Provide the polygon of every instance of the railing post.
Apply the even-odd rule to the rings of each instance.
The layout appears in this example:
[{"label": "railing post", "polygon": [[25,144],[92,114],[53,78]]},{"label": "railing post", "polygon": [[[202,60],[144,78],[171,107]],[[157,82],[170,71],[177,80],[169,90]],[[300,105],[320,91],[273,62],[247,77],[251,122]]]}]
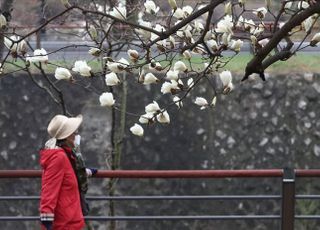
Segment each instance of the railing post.
[{"label": "railing post", "polygon": [[281,230],[294,230],[295,210],[295,172],[293,169],[285,168],[283,173],[282,188],[282,203],[281,224]]}]

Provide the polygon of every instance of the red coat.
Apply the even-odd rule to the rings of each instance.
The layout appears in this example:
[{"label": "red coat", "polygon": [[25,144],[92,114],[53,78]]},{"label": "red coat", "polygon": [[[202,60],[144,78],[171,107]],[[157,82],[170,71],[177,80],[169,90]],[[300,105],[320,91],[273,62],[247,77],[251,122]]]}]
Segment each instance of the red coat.
[{"label": "red coat", "polygon": [[71,164],[64,150],[60,148],[56,149],[45,149],[40,151],[40,163],[42,167],[42,182],[40,206],[41,220],[53,220],[53,230],[79,230],[83,228],[85,224],[81,209],[80,198],[77,179]]}]

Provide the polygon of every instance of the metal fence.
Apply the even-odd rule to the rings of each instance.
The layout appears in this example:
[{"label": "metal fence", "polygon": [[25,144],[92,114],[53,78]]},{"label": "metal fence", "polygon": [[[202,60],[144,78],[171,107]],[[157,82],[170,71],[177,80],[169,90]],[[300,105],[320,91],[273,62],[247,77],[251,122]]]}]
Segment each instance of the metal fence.
[{"label": "metal fence", "polygon": [[[304,219],[311,220],[320,219],[320,215],[295,215],[295,204],[297,199],[306,199],[311,200],[320,199],[320,195],[295,195],[295,182],[297,177],[320,177],[320,170],[268,169],[270,170],[117,170],[113,171],[109,170],[100,170],[95,177],[102,178],[194,178],[279,178],[282,182],[282,194],[276,195],[231,195],[179,196],[87,196],[88,200],[172,200],[190,200],[192,201],[201,200],[278,200],[281,205],[281,212],[277,215],[204,215],[176,216],[108,216],[86,216],[87,220],[103,221],[112,220],[122,221],[139,220],[151,220],[155,221],[160,220],[252,220],[281,220],[281,230],[293,230],[295,219]],[[37,170],[0,170],[0,178],[37,178],[41,177],[41,171]],[[32,221],[39,220],[39,216],[0,216],[0,221]],[[17,201],[24,200],[38,200],[39,196],[0,196],[0,202],[11,200]]]}]

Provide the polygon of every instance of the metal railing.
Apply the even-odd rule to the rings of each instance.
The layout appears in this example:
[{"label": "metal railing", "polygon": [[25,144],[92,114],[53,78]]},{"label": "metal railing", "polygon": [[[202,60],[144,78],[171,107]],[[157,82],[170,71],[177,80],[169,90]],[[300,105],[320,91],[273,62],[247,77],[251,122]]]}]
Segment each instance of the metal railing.
[{"label": "metal railing", "polygon": [[[295,219],[305,219],[309,220],[314,219],[320,219],[320,215],[295,215],[295,203],[297,199],[307,199],[309,200],[320,199],[320,195],[295,195],[295,181],[297,177],[320,177],[320,170],[267,169],[269,170],[117,170],[113,171],[109,170],[100,170],[95,177],[102,178],[181,178],[282,178],[282,194],[276,195],[228,195],[174,196],[87,196],[88,200],[97,200],[101,201],[114,200],[278,200],[281,204],[281,212],[277,215],[210,215],[170,216],[87,216],[86,219],[99,221],[114,220],[122,221],[139,220],[241,220],[281,220],[281,230],[293,230]],[[0,170],[0,178],[37,178],[41,177],[41,170]],[[30,221],[39,220],[39,216],[0,216],[0,221]],[[40,196],[0,196],[0,201],[34,200],[38,200]]]}]

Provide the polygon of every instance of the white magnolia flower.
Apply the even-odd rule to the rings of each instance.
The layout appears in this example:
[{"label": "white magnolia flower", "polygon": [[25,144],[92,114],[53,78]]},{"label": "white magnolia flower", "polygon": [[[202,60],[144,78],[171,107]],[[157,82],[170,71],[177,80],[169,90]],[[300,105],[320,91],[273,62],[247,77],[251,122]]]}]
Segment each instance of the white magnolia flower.
[{"label": "white magnolia flower", "polygon": [[144,80],[143,84],[147,85],[148,84],[157,83],[159,81],[157,77],[153,76],[155,75],[151,73],[147,73],[144,78]]},{"label": "white magnolia flower", "polygon": [[84,61],[79,60],[74,63],[74,67],[71,69],[75,72],[81,73],[80,74],[81,76],[90,77],[91,75],[91,67],[87,65],[87,63],[88,62]]},{"label": "white magnolia flower", "polygon": [[11,52],[14,57],[17,53],[22,53],[20,54],[25,55],[27,51],[27,45],[25,41],[26,40],[21,40],[18,44],[17,42],[20,38],[19,36],[13,35],[9,37],[10,38],[4,37],[4,44]]},{"label": "white magnolia flower", "polygon": [[231,40],[231,42],[230,49],[231,49],[238,53],[239,51],[240,53],[240,50],[243,44],[243,41],[239,39],[237,40]]},{"label": "white magnolia flower", "polygon": [[183,31],[184,35],[184,37],[185,37],[191,40],[193,39],[193,34],[192,36],[191,30],[186,29],[186,30]]},{"label": "white magnolia flower", "polygon": [[126,59],[122,58],[116,62],[110,62],[112,61],[107,62],[107,66],[111,71],[115,73],[119,73],[125,70],[125,68],[126,68],[130,65],[128,61]]},{"label": "white magnolia flower", "polygon": [[269,41],[269,39],[267,38],[265,38],[257,42],[262,46],[260,47],[264,47]]},{"label": "white magnolia flower", "polygon": [[193,7],[189,6],[191,5],[187,5],[182,8],[182,9],[184,13],[185,16],[183,17],[187,17],[192,14],[193,11]]},{"label": "white magnolia flower", "polygon": [[178,96],[174,96],[173,99],[173,101],[178,108],[181,109],[179,108],[183,107],[183,103],[179,97]]},{"label": "white magnolia flower", "polygon": [[219,76],[222,82],[223,86],[223,93],[226,94],[228,93],[233,89],[232,76],[230,71],[223,71],[223,72],[219,74]]},{"label": "white magnolia flower", "polygon": [[243,26],[245,30],[250,32],[250,33],[256,29],[256,27],[255,23],[252,19],[248,19],[250,20],[241,17],[241,22],[239,18],[239,25],[240,23],[242,27]]},{"label": "white magnolia flower", "polygon": [[306,1],[300,1],[298,4],[298,9],[306,9],[310,6],[308,2]]},{"label": "white magnolia flower", "polygon": [[218,50],[218,45],[216,41],[217,40],[211,39],[207,41],[206,42],[207,46],[213,50],[214,52]]},{"label": "white magnolia flower", "polygon": [[306,32],[309,32],[312,28],[314,21],[313,17],[311,16],[309,17],[305,20],[302,22],[302,25]]},{"label": "white magnolia flower", "polygon": [[317,33],[313,36],[313,37],[310,42],[310,46],[316,46],[317,44],[320,40],[320,32],[319,32]]},{"label": "white magnolia flower", "polygon": [[156,117],[158,122],[161,123],[170,123],[170,117],[167,111],[166,111],[159,113]]},{"label": "white magnolia flower", "polygon": [[227,33],[223,33],[223,35],[221,37],[221,43],[227,46],[229,46],[229,44],[231,41],[231,34]]},{"label": "white magnolia flower", "polygon": [[[299,10],[305,9],[309,7],[309,3],[305,1],[299,1],[297,4],[298,11]],[[292,8],[293,4],[294,1],[291,1],[286,3],[284,8],[287,9],[288,9]]]},{"label": "white magnolia flower", "polygon": [[214,96],[210,105],[213,106],[217,105],[216,104],[216,99],[217,101],[216,96]]},{"label": "white magnolia flower", "polygon": [[136,123],[130,128],[130,130],[132,133],[133,134],[137,136],[143,136],[144,132],[144,130],[141,125],[140,125]]},{"label": "white magnolia flower", "polygon": [[175,0],[168,0],[168,2],[171,7],[174,11],[177,9],[177,4]]},{"label": "white magnolia flower", "polygon": [[232,30],[233,24],[232,17],[230,15],[226,15],[223,19],[220,20],[217,24],[216,32],[221,33],[227,33],[232,34]]},{"label": "white magnolia flower", "polygon": [[152,101],[154,102],[149,104],[145,107],[145,112],[148,113],[154,113],[161,110],[160,109],[160,108],[157,102],[156,101]]},{"label": "white magnolia flower", "polygon": [[114,86],[119,84],[120,82],[119,78],[118,78],[116,73],[112,72],[109,72],[111,73],[105,75],[105,81],[107,86]]},{"label": "white magnolia flower", "polygon": [[104,92],[106,93],[101,94],[99,98],[100,104],[102,106],[106,106],[110,107],[114,105],[115,101],[113,97],[113,94],[108,92]]},{"label": "white magnolia flower", "polygon": [[238,27],[244,27],[244,24],[245,20],[241,14],[238,19],[238,21],[236,25]]},{"label": "white magnolia flower", "polygon": [[255,14],[258,18],[262,19],[265,18],[266,13],[268,12],[266,8],[264,7],[259,7],[261,8],[253,9],[253,14]]},{"label": "white magnolia flower", "polygon": [[48,57],[47,53],[45,49],[41,48],[42,49],[38,49],[34,50],[34,55],[32,57],[28,57],[27,56],[26,61],[31,62],[42,62],[47,63],[48,61]]},{"label": "white magnolia flower", "polygon": [[189,78],[187,82],[188,87],[190,88],[194,86],[194,82],[193,78]]},{"label": "white magnolia flower", "polygon": [[209,31],[205,34],[204,39],[205,42],[211,39],[217,40],[216,39],[216,37],[214,31],[211,30]]},{"label": "white magnolia flower", "polygon": [[138,51],[131,49],[130,48],[127,52],[128,55],[131,61],[132,60],[133,62],[137,62],[139,58],[139,54]]},{"label": "white magnolia flower", "polygon": [[144,79],[146,72],[145,68],[140,68],[139,70],[139,74],[138,81],[139,83],[143,83],[144,81]]},{"label": "white magnolia flower", "polygon": [[287,2],[284,7],[286,9],[290,9],[292,7],[292,3],[294,2]]},{"label": "white magnolia flower", "polygon": [[186,49],[183,53],[184,58],[188,59],[189,60],[190,60],[192,56],[191,53],[187,50]]},{"label": "white magnolia flower", "polygon": [[11,38],[4,37],[4,43],[7,48],[12,52],[17,52],[17,45],[18,47],[17,43],[14,43],[14,42],[19,40],[19,36],[13,35],[11,36],[9,37]]},{"label": "white magnolia flower", "polygon": [[178,87],[178,82],[174,80],[171,80],[171,82],[165,82],[163,83],[160,91],[164,94],[170,93],[174,93],[179,90],[180,90],[179,85]]},{"label": "white magnolia flower", "polygon": [[174,70],[177,71],[183,72],[187,71],[187,67],[186,66],[182,61],[179,61],[175,63],[174,66]]},{"label": "white magnolia flower", "polygon": [[97,48],[94,47],[92,48],[87,52],[90,54],[94,56],[99,56],[101,54],[101,50]]},{"label": "white magnolia flower", "polygon": [[259,35],[263,33],[265,29],[265,25],[262,23],[260,23],[255,29],[251,29],[250,32],[252,34],[258,37]]},{"label": "white magnolia flower", "polygon": [[230,71],[223,71],[223,72],[219,74],[221,75],[219,75],[221,80],[223,84],[223,86],[227,86],[231,81],[232,83],[232,76]]},{"label": "white magnolia flower", "polygon": [[173,17],[174,17],[180,20],[184,18],[184,12],[181,8],[177,8],[174,12]]},{"label": "white magnolia flower", "polygon": [[159,71],[163,70],[163,68],[160,62],[153,62],[149,64],[149,69],[151,70],[155,70]]},{"label": "white magnolia flower", "polygon": [[[193,38],[191,37],[193,36],[191,32],[193,29],[191,25],[188,24],[179,29],[176,33],[177,36],[181,38],[188,38],[189,41],[190,39],[192,43]],[[175,24],[176,25],[180,23],[181,21],[182,20],[178,20]]]},{"label": "white magnolia flower", "polygon": [[239,0],[239,5],[242,6],[246,3],[246,0]]},{"label": "white magnolia flower", "polygon": [[69,70],[65,68],[61,67],[57,67],[59,68],[56,68],[55,73],[55,75],[54,75],[57,80],[67,80],[71,79],[72,76]]},{"label": "white magnolia flower", "polygon": [[[162,25],[158,24],[157,23],[153,29],[156,31],[160,32],[164,32],[165,30],[165,29]],[[159,46],[163,46],[162,48],[163,50],[163,47],[166,47],[166,39],[162,39],[164,40],[161,40],[155,43]],[[159,38],[159,36],[157,34],[153,33],[151,33],[151,37],[150,40],[153,41]]]},{"label": "white magnolia flower", "polygon": [[24,56],[27,52],[28,47],[26,42],[24,41],[26,40],[23,40],[19,42],[17,48],[17,52],[22,54]]},{"label": "white magnolia flower", "polygon": [[7,23],[7,21],[4,15],[2,14],[0,14],[0,29],[2,29],[6,27]]},{"label": "white magnolia flower", "polygon": [[150,14],[155,14],[159,11],[159,7],[157,6],[156,5],[152,0],[146,0],[146,3],[145,1],[144,5],[146,9],[146,12]]},{"label": "white magnolia flower", "polygon": [[196,99],[194,103],[202,108],[200,108],[201,110],[206,108],[208,105],[208,103],[206,99],[202,97],[196,97]]},{"label": "white magnolia flower", "polygon": [[251,35],[250,38],[251,42],[253,46],[257,46],[255,45],[259,42],[258,41],[256,37],[257,36]]},{"label": "white magnolia flower", "polygon": [[200,32],[204,30],[204,27],[201,21],[199,20],[194,20],[194,28],[196,32]]},{"label": "white magnolia flower", "polygon": [[[136,29],[134,30],[144,38],[146,39],[150,39],[151,37],[151,32],[143,29]],[[149,28],[152,28],[151,23],[152,22],[143,21],[145,20],[142,19],[138,20],[139,25],[142,26]]]},{"label": "white magnolia flower", "polygon": [[122,64],[125,68],[126,67],[130,65],[128,61],[124,58],[120,58],[122,59],[118,60],[118,63]]},{"label": "white magnolia flower", "polygon": [[171,49],[174,49],[175,47],[175,38],[173,36],[169,36],[169,45]]},{"label": "white magnolia flower", "polygon": [[139,121],[141,124],[148,124],[153,121],[154,118],[154,114],[152,113],[147,113],[145,114],[140,116]]},{"label": "white magnolia flower", "polygon": [[169,80],[178,80],[179,76],[179,71],[175,70],[169,70],[166,75],[166,79]]},{"label": "white magnolia flower", "polygon": [[113,72],[115,73],[119,73],[123,71],[123,68],[119,68],[122,66],[119,66],[119,63],[110,61],[108,61],[107,64],[108,69]]},{"label": "white magnolia flower", "polygon": [[110,15],[115,17],[121,20],[125,20],[127,15],[127,11],[125,5],[124,7],[121,3],[116,7],[114,7],[112,11],[109,12]]}]

